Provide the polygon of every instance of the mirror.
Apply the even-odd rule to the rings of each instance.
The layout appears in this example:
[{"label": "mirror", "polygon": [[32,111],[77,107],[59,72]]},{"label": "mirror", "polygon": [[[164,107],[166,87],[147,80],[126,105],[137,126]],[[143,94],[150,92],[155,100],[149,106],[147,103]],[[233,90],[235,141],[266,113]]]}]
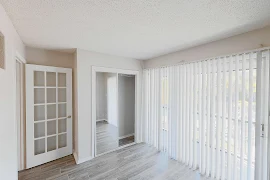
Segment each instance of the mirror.
[{"label": "mirror", "polygon": [[135,142],[134,131],[135,133],[135,76],[122,74],[101,72],[97,72],[96,75],[96,155],[98,155],[118,149],[119,147],[128,145]]}]

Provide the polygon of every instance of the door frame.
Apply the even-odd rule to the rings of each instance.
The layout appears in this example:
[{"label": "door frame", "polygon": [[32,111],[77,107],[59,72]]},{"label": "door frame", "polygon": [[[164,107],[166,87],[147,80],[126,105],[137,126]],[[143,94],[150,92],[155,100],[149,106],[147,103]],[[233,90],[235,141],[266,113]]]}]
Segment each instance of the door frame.
[{"label": "door frame", "polygon": [[[111,152],[128,146],[134,145],[134,144],[138,143],[138,134],[139,110],[139,103],[138,105],[139,99],[139,93],[140,83],[139,72],[140,71],[115,68],[104,67],[96,66],[92,66],[92,129],[92,143],[91,141],[92,147],[92,157],[97,157]],[[122,146],[110,151],[97,155],[96,150],[96,74],[97,72],[112,73],[116,73],[117,75],[117,87],[118,85],[118,75],[121,74],[125,74],[134,75],[135,77],[135,118],[134,131],[135,136],[134,143],[131,143],[127,145]],[[118,94],[117,92],[117,117],[118,115]],[[118,118],[117,119],[119,122]]]},{"label": "door frame", "polygon": [[[16,117],[17,143],[17,163],[18,171],[24,170],[26,166],[25,165],[25,141],[26,143],[25,136],[25,75],[24,77],[25,71],[25,67],[26,61],[17,51],[15,54],[15,65],[14,63],[15,69],[15,80],[14,78],[16,90],[15,91],[15,103],[16,115],[17,113],[17,102],[18,98],[20,99],[20,119],[17,119],[17,115]],[[20,78],[20,96],[18,97],[17,94],[17,61],[20,65]]]}]

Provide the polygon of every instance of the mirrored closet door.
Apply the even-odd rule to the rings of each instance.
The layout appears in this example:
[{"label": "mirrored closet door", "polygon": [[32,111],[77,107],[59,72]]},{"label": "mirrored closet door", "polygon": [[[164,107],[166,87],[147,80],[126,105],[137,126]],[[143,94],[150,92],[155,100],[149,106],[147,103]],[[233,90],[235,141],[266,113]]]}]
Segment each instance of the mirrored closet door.
[{"label": "mirrored closet door", "polygon": [[135,142],[135,88],[135,75],[121,74],[117,73],[103,72],[96,72],[96,155],[104,154],[105,153],[110,152],[121,147],[126,146]]},{"label": "mirrored closet door", "polygon": [[118,133],[117,110],[117,73],[108,73],[98,72],[96,75],[96,132],[96,147],[97,155],[116,149],[118,146]]}]

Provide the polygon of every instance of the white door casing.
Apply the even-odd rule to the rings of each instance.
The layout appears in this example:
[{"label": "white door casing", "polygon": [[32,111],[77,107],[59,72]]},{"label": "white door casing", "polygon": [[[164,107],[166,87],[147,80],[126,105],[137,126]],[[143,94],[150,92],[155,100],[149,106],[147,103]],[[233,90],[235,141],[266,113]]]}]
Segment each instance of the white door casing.
[{"label": "white door casing", "polygon": [[16,74],[16,96],[16,117],[17,137],[17,141],[18,165],[18,171],[24,170],[25,168],[25,145],[26,147],[25,138],[25,88],[24,90],[25,84],[25,71],[25,65],[26,61],[17,51],[16,54],[15,60]]},{"label": "white door casing", "polygon": [[22,98],[23,88],[22,68],[22,64],[21,62],[16,60],[16,113],[17,131],[17,141],[18,165],[18,171],[23,170],[24,166],[23,163],[24,165],[23,157],[24,159],[23,152],[23,134],[22,130],[23,124],[23,106],[22,108],[23,103]]},{"label": "white door casing", "polygon": [[25,72],[26,72],[26,168],[30,168],[56,159],[72,154],[72,69],[27,64]]}]

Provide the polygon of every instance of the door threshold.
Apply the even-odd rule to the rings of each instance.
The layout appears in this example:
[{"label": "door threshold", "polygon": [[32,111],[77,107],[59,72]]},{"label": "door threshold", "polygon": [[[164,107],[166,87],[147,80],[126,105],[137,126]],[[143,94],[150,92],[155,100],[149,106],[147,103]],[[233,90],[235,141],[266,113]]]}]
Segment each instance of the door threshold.
[{"label": "door threshold", "polygon": [[113,152],[124,148],[127,147],[137,144],[138,143],[134,142],[123,146],[121,146],[113,150],[107,151],[109,152],[102,153],[98,155],[97,154],[94,158],[107,154]]}]

